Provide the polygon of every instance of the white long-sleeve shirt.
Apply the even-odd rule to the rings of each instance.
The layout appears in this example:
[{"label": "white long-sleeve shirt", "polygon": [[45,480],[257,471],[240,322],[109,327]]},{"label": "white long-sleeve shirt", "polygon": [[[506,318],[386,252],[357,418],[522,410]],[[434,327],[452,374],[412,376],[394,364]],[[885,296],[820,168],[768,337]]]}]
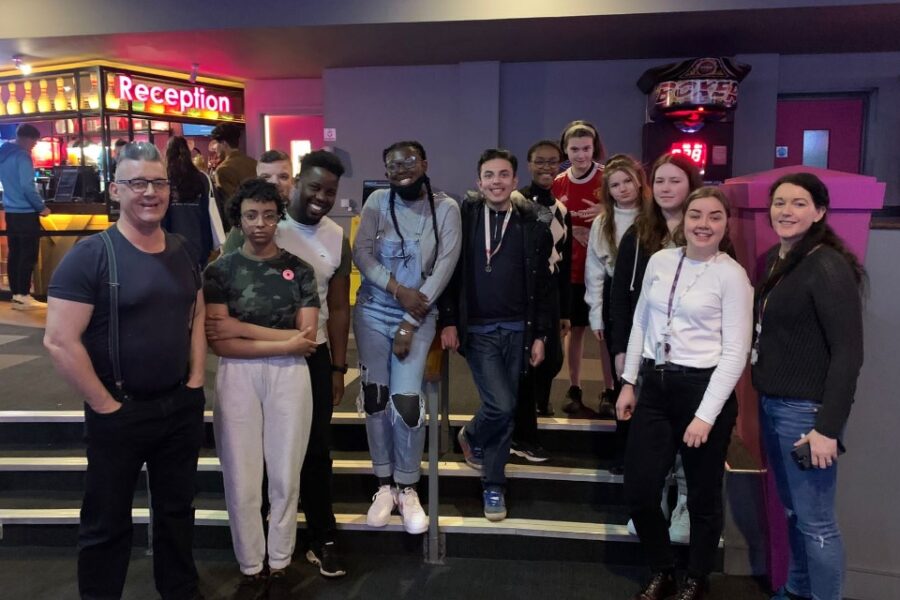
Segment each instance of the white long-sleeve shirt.
[{"label": "white long-sleeve shirt", "polygon": [[[604,326],[602,315],[604,286],[606,276],[612,277],[615,265],[608,242],[602,231],[604,221],[609,217],[606,213],[593,221],[590,231],[585,268],[585,294],[584,299],[589,307],[589,319],[591,330],[596,331],[602,331]],[[625,233],[632,225],[639,211],[638,207],[624,209],[614,206],[615,235],[616,247],[620,244],[621,240]]]},{"label": "white long-sleeve shirt", "polygon": [[[719,253],[708,263],[685,258],[674,296],[668,361],[678,365],[697,368],[715,368],[695,416],[710,424],[714,423],[723,406],[734,389],[746,365],[751,343],[753,291],[744,268],[724,253]],[[654,359],[657,345],[663,338],[667,322],[669,297],[678,263],[684,248],[663,249],[652,256],[648,264],[630,335],[623,378],[631,382],[636,381],[641,358]]]}]

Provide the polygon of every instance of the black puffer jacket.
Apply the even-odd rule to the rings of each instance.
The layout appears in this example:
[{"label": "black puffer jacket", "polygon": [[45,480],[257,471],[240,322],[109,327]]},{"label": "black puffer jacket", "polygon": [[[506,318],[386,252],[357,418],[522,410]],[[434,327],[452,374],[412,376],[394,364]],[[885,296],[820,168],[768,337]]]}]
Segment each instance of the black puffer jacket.
[{"label": "black puffer jacket", "polygon": [[[528,200],[518,192],[513,192],[511,199],[513,208],[523,220],[524,263],[527,300],[526,326],[523,349],[526,359],[523,363],[523,373],[528,367],[532,342],[536,339],[550,335],[552,317],[549,297],[552,281],[548,266],[552,243],[552,237],[549,230],[550,212],[544,207]],[[480,194],[469,192],[461,205],[462,241],[461,245],[462,251],[451,281],[439,300],[439,327],[457,326],[460,345],[460,352],[464,352],[468,320],[466,280],[466,269],[470,268],[471,258],[467,253],[472,238],[477,230],[479,216],[483,210],[484,200]]]}]

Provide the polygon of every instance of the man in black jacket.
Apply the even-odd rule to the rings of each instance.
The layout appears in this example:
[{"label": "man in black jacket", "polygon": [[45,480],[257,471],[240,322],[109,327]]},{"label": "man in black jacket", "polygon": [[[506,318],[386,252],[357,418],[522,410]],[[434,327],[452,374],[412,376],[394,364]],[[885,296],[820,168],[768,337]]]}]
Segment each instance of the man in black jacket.
[{"label": "man in black jacket", "polygon": [[504,492],[506,463],[508,459],[519,382],[529,366],[535,367],[543,361],[546,338],[551,332],[550,274],[548,266],[552,242],[548,224],[552,216],[547,209],[527,200],[515,190],[517,159],[508,150],[490,149],[484,152],[478,162],[478,195],[471,194],[463,201],[461,209],[463,241],[461,254],[452,280],[439,301],[442,346],[465,355],[483,403],[470,423],[460,430],[458,439],[467,463],[482,471],[484,514],[489,520],[498,521],[506,517]]}]

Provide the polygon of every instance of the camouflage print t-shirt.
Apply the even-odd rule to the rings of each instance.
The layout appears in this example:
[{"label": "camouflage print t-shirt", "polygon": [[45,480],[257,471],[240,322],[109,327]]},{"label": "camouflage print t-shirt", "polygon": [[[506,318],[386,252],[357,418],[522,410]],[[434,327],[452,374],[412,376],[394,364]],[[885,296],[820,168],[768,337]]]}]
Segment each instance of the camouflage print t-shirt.
[{"label": "camouflage print t-shirt", "polygon": [[229,315],[243,322],[276,329],[292,329],[296,327],[296,313],[301,308],[320,307],[314,271],[309,264],[282,249],[277,256],[263,261],[253,260],[238,250],[222,256],[208,266],[204,273],[204,297],[206,303],[225,304],[228,308]]}]

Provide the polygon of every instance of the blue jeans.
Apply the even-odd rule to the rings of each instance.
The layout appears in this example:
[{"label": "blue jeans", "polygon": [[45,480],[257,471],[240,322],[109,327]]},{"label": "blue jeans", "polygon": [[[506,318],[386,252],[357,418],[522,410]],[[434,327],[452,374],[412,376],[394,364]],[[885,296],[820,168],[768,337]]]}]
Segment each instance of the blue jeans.
[{"label": "blue jeans", "polygon": [[505,466],[508,460],[513,428],[513,422],[523,358],[524,332],[504,329],[497,329],[489,333],[467,333],[466,358],[481,398],[481,405],[471,421],[466,425],[465,430],[471,446],[483,449],[482,482],[485,488],[496,488],[506,485]]},{"label": "blue jeans", "polygon": [[842,596],[844,549],[835,514],[837,462],[825,469],[814,468],[804,471],[797,467],[790,454],[795,442],[814,427],[819,404],[810,400],[766,396],[761,396],[761,422],[769,465],[773,472],[780,499],[786,510],[791,558],[786,588],[794,594],[819,600],[840,600]]},{"label": "blue jeans", "polygon": [[[393,342],[403,314],[402,309],[382,305],[370,296],[359,295],[353,318],[354,330],[359,356],[361,384],[359,407],[365,409],[367,437],[375,476],[381,478],[391,477],[401,486],[419,482],[426,432],[424,425],[425,397],[422,388],[426,359],[435,334],[436,310],[431,313],[414,333],[409,355],[401,361],[392,352]],[[394,407],[394,395],[418,395],[419,418],[416,426],[410,426]],[[378,402],[365,397],[367,385],[370,393],[379,393]]]}]

